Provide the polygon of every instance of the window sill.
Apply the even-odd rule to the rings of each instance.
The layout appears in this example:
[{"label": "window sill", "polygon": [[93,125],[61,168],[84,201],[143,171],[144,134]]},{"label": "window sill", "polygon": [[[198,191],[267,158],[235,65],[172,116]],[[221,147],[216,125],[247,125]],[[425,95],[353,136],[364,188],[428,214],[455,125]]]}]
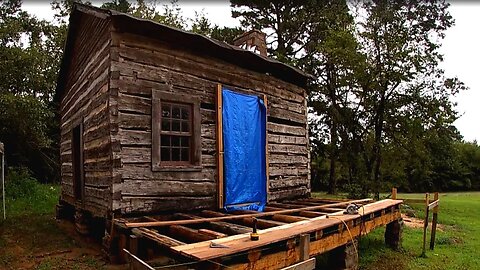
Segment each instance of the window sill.
[{"label": "window sill", "polygon": [[183,172],[194,172],[201,171],[203,167],[201,166],[196,165],[194,166],[167,166],[153,165],[152,167],[152,171],[157,172],[174,172],[178,171]]}]

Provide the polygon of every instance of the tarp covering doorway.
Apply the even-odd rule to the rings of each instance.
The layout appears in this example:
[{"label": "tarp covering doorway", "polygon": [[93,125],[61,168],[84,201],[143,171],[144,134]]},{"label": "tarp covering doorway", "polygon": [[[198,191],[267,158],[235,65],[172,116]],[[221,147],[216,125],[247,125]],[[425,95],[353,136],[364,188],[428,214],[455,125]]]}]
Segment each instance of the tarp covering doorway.
[{"label": "tarp covering doorway", "polygon": [[224,159],[224,169],[225,197],[224,206],[227,211],[243,209],[261,211],[263,211],[267,200],[266,157],[266,109],[263,100],[256,96],[237,93],[223,87],[222,92],[222,99],[223,101],[222,112]]}]

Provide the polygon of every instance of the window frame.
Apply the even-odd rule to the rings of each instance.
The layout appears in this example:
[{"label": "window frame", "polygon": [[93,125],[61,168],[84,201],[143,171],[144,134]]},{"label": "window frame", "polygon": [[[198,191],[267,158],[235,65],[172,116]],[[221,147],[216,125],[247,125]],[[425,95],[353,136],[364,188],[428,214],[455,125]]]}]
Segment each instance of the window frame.
[{"label": "window frame", "polygon": [[[200,102],[199,98],[179,93],[168,92],[157,89],[152,89],[152,171],[200,171],[202,167],[201,166],[201,125]],[[161,161],[161,138],[162,132],[161,128],[162,114],[162,102],[178,104],[191,106],[191,124],[190,129],[192,133],[190,143],[190,162],[182,161]],[[170,89],[170,86],[165,85],[166,90]]]}]

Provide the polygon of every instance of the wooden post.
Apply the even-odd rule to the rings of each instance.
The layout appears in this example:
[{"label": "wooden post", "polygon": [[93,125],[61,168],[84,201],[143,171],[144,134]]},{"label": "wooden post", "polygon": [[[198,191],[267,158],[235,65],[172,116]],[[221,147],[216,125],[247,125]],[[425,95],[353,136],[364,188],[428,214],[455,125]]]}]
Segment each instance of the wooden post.
[{"label": "wooden post", "polygon": [[309,259],[310,245],[310,234],[301,234],[300,237],[299,247],[300,249],[300,261],[305,261]]},{"label": "wooden post", "polygon": [[5,189],[5,185],[4,172],[5,168],[4,161],[4,147],[3,143],[0,143],[0,148],[1,162],[0,166],[1,172],[2,190],[3,208],[3,213],[4,221],[6,218],[6,214]]},{"label": "wooden post", "polygon": [[138,256],[138,239],[136,235],[130,235],[129,238],[129,250],[131,254]]},{"label": "wooden post", "polygon": [[392,192],[391,197],[394,201],[395,200],[397,199],[397,188],[393,187],[395,188],[392,188]]},{"label": "wooden post", "polygon": [[425,215],[424,224],[423,237],[423,241],[422,256],[425,257],[426,255],[426,242],[428,223],[429,209],[428,204],[429,206],[429,195],[427,192],[425,195]]},{"label": "wooden post", "polygon": [[216,128],[217,146],[217,168],[218,190],[218,205],[219,209],[223,209],[224,199],[224,159],[223,136],[223,122],[222,113],[223,109],[222,90],[222,85],[218,83],[217,88],[217,124]]},{"label": "wooden post", "polygon": [[266,112],[265,119],[266,128],[265,133],[265,150],[266,170],[266,185],[267,203],[269,200],[269,161],[268,142],[268,105],[267,96],[265,95],[263,95],[263,99]]},{"label": "wooden post", "polygon": [[[431,232],[430,247],[431,250],[434,250],[435,239],[437,223],[438,215],[438,207],[439,207],[438,205],[433,208],[432,228]],[[437,192],[435,192],[434,197],[434,201],[440,200],[439,199],[439,193]]]}]

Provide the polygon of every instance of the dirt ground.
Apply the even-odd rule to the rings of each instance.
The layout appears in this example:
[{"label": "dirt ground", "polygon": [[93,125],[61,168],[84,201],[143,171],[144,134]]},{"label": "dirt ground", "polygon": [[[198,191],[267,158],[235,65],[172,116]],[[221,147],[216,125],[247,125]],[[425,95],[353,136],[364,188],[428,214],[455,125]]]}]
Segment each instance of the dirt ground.
[{"label": "dirt ground", "polygon": [[62,269],[95,270],[106,269],[117,270],[128,269],[127,265],[119,266],[115,266],[107,264],[103,257],[100,244],[92,240],[87,240],[79,235],[75,230],[73,224],[64,221],[60,221],[50,218],[46,220],[40,217],[27,217],[31,219],[35,219],[42,224],[31,225],[32,220],[30,220],[24,224],[4,224],[0,226],[0,269]]},{"label": "dirt ground", "polygon": [[[411,228],[423,228],[424,226],[424,221],[425,220],[414,217],[410,217],[404,214],[402,214],[403,222],[404,220],[404,225]],[[443,224],[438,224],[437,222],[437,230],[442,231],[445,229]],[[430,227],[430,224],[429,225]]]}]

